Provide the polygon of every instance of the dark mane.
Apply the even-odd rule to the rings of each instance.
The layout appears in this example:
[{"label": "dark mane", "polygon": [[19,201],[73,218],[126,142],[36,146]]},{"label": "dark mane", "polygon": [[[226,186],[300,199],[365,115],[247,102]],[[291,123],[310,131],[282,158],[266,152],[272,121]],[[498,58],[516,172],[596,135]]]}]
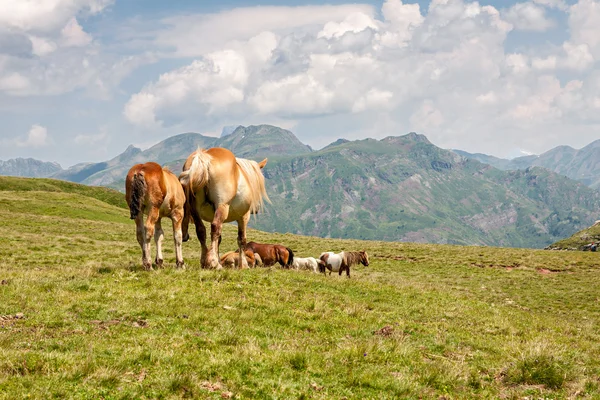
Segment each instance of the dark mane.
[{"label": "dark mane", "polygon": [[344,253],[345,257],[345,261],[348,267],[352,266],[352,265],[360,263],[364,257],[362,252],[357,251],[345,251]]}]

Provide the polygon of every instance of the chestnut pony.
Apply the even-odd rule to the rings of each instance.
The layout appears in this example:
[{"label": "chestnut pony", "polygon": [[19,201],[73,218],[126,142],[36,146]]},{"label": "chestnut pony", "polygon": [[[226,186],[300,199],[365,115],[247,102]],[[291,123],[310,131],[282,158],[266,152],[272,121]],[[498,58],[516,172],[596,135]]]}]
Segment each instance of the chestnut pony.
[{"label": "chestnut pony", "polygon": [[[222,148],[212,148],[207,150],[199,149],[191,154],[184,163],[183,170],[179,178],[187,197],[186,211],[183,226],[184,237],[188,237],[189,216],[193,218],[197,235],[201,245],[201,267],[206,268],[222,268],[218,257],[219,245],[223,223],[236,221],[238,226],[238,253],[243,253],[246,247],[246,228],[251,214],[255,214],[263,207],[264,199],[269,201],[265,186],[264,177],[261,170],[267,163],[267,158],[260,162],[238,158],[229,150]],[[209,249],[206,245],[206,229],[202,221],[211,222],[211,242]],[[241,257],[241,268],[248,268],[246,257]]]},{"label": "chestnut pony", "polygon": [[294,259],[294,255],[291,249],[282,245],[264,244],[253,242],[248,242],[246,248],[259,255],[265,267],[273,266],[277,261],[282,267],[287,268],[291,267]]},{"label": "chestnut pony", "polygon": [[[154,162],[134,165],[129,171],[126,178],[126,200],[130,210],[130,218],[135,220],[136,226],[137,239],[142,249],[142,255],[143,267],[147,270],[152,270],[150,251],[150,242],[153,235],[157,246],[155,262],[158,267],[162,267],[163,263],[162,244],[164,234],[161,224],[161,217],[167,217],[172,220],[174,237],[177,267],[183,267],[184,263],[182,253],[182,222],[184,217],[185,195],[182,187],[175,175]],[[148,215],[144,222],[144,214]]]}]

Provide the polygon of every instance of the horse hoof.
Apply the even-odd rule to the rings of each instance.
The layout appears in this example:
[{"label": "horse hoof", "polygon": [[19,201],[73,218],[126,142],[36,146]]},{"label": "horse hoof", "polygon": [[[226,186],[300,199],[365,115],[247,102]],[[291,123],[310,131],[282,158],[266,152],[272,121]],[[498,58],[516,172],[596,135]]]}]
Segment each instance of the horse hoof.
[{"label": "horse hoof", "polygon": [[143,265],[144,270],[148,271],[152,271],[153,269],[152,264],[149,262],[144,262]]},{"label": "horse hoof", "polygon": [[155,263],[158,269],[159,268],[163,268],[164,260],[162,259],[155,259]]},{"label": "horse hoof", "polygon": [[176,263],[176,268],[181,269],[185,269],[185,265],[184,261],[179,261],[177,262]]}]

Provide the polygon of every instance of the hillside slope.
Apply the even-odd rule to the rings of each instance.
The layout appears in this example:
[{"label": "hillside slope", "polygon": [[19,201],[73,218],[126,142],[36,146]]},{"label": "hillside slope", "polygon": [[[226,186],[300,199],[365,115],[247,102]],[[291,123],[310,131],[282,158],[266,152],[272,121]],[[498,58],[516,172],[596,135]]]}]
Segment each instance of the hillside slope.
[{"label": "hillside slope", "polygon": [[115,190],[104,187],[93,187],[55,179],[43,179],[39,178],[35,179],[15,177],[0,176],[0,192],[4,191],[21,192],[58,192],[83,195],[106,203],[121,208],[127,208],[124,194]]},{"label": "hillside slope", "polygon": [[[314,256],[325,250],[367,250],[371,265],[352,267],[352,279],[277,268],[214,271],[199,269],[199,245],[195,239],[183,245],[187,269],[176,271],[169,223],[165,223],[165,268],[150,272],[141,270],[139,246],[127,210],[96,199],[97,190],[80,185],[64,186],[61,192],[44,180],[5,180],[1,184],[0,199],[0,389],[0,398],[136,398],[284,398],[385,399],[408,398],[599,398],[600,308],[597,286],[600,271],[597,254],[326,239],[248,231],[249,240],[286,244],[299,256]],[[236,227],[227,224],[223,232],[222,252],[235,247]]]}]

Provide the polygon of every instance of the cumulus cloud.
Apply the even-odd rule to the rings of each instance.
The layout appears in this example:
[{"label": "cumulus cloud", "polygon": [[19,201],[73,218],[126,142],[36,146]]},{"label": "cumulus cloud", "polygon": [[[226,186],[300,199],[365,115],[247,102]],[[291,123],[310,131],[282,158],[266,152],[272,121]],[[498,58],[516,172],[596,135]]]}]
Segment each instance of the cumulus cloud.
[{"label": "cumulus cloud", "polygon": [[[593,74],[600,48],[596,27],[600,25],[600,1],[582,0],[571,6],[560,0],[534,0],[515,4],[504,11],[469,0],[432,0],[427,10],[400,0],[385,0],[379,18],[371,7],[359,6],[262,7],[235,10],[217,14],[184,18],[180,27],[158,35],[157,43],[171,46],[174,56],[191,56],[197,59],[190,64],[164,74],[131,96],[124,109],[126,119],[137,126],[155,127],[183,124],[205,124],[208,119],[212,130],[221,121],[279,121],[291,125],[315,127],[316,123],[306,124],[309,119],[322,120],[330,128],[336,125],[332,121],[353,120],[362,124],[340,134],[349,137],[371,131],[370,136],[391,134],[367,128],[375,125],[386,115],[385,127],[416,130],[429,135],[436,144],[453,148],[463,141],[489,149],[490,135],[502,137],[496,146],[519,146],[541,151],[535,132],[545,133],[547,138],[561,135],[561,129],[572,121],[594,123],[600,102],[592,87],[600,88],[600,74]],[[571,35],[564,43],[540,48],[521,46],[518,50],[506,51],[506,38],[514,30],[542,32],[556,26],[546,13],[548,8],[568,13]],[[325,145],[330,139],[325,134],[306,138],[314,145]],[[195,39],[211,30],[225,35],[213,34],[207,43]],[[577,79],[562,80],[563,70]],[[262,24],[253,23],[258,12]],[[175,34],[183,36],[181,41],[175,41]],[[289,27],[280,21],[291,21]]]},{"label": "cumulus cloud", "polygon": [[545,8],[537,5],[539,2],[528,2],[515,4],[503,13],[503,17],[514,26],[514,29],[536,31],[544,31],[553,27],[556,24],[546,16]]},{"label": "cumulus cloud", "polygon": [[20,147],[42,147],[48,145],[48,137],[47,128],[40,125],[33,125],[29,131],[26,138],[22,139],[15,139],[14,144]]},{"label": "cumulus cloud", "polygon": [[[0,92],[13,96],[54,95],[69,92],[78,88],[84,88],[91,92],[102,93],[101,86],[112,80],[110,72],[119,62],[117,57],[102,53],[100,46],[94,45],[92,36],[81,26],[79,19],[103,12],[114,0],[0,0]],[[21,49],[17,53],[14,48]]]}]

